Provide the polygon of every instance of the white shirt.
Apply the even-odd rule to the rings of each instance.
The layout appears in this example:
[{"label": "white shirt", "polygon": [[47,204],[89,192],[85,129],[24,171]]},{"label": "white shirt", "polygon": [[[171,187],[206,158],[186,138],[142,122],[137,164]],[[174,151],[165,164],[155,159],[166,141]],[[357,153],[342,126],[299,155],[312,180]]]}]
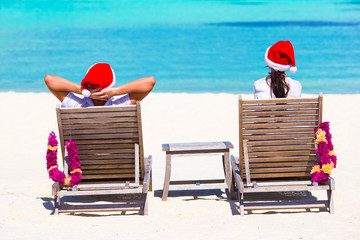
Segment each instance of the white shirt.
[{"label": "white shirt", "polygon": [[[60,106],[64,108],[75,107],[89,107],[94,106],[94,104],[91,98],[87,97],[85,97],[82,95],[71,92],[68,93],[68,94],[62,102]],[[107,100],[104,106],[121,105],[132,105],[128,93],[124,95],[115,96]]]},{"label": "white shirt", "polygon": [[[254,82],[254,98],[257,99],[267,99],[276,98],[270,88],[270,83],[266,82],[266,77],[263,78],[258,80]],[[290,88],[288,94],[287,98],[300,98],[301,96],[301,89],[302,87],[300,82],[295,80],[288,77],[286,77],[285,80],[288,84]]]}]

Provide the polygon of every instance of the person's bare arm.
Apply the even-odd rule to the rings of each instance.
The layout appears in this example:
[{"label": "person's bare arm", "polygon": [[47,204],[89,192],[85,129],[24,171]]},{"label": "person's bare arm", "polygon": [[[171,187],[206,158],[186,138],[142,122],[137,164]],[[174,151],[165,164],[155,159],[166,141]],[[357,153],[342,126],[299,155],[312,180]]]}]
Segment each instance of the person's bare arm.
[{"label": "person's bare arm", "polygon": [[129,94],[130,99],[132,104],[136,104],[136,101],[140,101],[146,97],[150,92],[154,86],[156,82],[155,78],[151,76],[152,77],[147,77],[139,79],[115,88],[108,88],[96,93],[92,93],[91,97],[98,100],[106,101],[107,99],[118,95]]},{"label": "person's bare arm", "polygon": [[81,86],[70,81],[60,77],[47,74],[44,79],[45,83],[51,92],[62,102],[69,92],[73,92],[76,93],[81,94]]}]

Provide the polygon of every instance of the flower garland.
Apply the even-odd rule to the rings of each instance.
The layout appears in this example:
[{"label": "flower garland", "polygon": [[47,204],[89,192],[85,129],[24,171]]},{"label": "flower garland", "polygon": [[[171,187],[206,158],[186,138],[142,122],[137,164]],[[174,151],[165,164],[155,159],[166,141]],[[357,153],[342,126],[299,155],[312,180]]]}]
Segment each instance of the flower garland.
[{"label": "flower garland", "polygon": [[312,181],[317,183],[322,184],[326,182],[330,176],[333,169],[336,168],[337,158],[334,152],[334,147],[332,143],[332,136],[329,131],[329,122],[324,122],[319,125],[319,128],[313,128],[316,135],[316,141],[315,139],[316,149],[316,153],[318,154],[320,161],[314,165],[311,171],[311,177]]},{"label": "flower garland", "polygon": [[68,154],[68,160],[69,168],[71,175],[67,175],[62,172],[58,169],[57,160],[57,156],[58,142],[55,133],[51,132],[48,139],[47,153],[46,155],[47,165],[47,169],[49,174],[49,178],[50,178],[54,181],[66,186],[72,186],[76,185],[81,181],[82,175],[81,167],[79,158],[78,154],[78,150],[77,146],[75,142],[71,140],[65,143]]}]

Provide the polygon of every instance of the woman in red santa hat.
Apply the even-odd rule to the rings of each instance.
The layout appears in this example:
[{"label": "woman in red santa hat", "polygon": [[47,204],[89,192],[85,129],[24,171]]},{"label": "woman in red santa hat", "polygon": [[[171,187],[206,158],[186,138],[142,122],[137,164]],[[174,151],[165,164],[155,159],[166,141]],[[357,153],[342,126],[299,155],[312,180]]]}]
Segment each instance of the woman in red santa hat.
[{"label": "woman in red santa hat", "polygon": [[290,78],[286,76],[285,71],[289,70],[293,73],[297,72],[297,68],[295,64],[295,60],[293,47],[290,41],[279,41],[267,49],[265,55],[265,61],[268,67],[271,71],[268,76],[258,80],[254,84],[254,95],[255,99],[285,98],[301,98],[301,84],[297,81]]},{"label": "woman in red santa hat", "polygon": [[80,107],[99,106],[122,105],[129,105],[134,104],[138,101],[140,101],[147,96],[152,89],[156,82],[154,77],[145,77],[115,88],[116,79],[114,71],[109,64],[103,63],[97,63],[90,67],[81,83],[81,86],[63,78],[47,74],[44,80],[49,89],[61,102],[61,107]]}]

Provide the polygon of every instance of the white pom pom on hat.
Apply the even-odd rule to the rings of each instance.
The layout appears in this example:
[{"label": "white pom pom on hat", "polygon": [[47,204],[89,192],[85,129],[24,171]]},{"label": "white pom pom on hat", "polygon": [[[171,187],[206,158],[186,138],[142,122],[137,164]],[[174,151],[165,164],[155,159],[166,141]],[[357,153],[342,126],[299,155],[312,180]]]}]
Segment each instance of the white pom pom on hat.
[{"label": "white pom pom on hat", "polygon": [[295,73],[297,71],[297,67],[290,67],[289,71],[290,69],[290,72]]},{"label": "white pom pom on hat", "polygon": [[266,50],[265,57],[265,61],[267,65],[277,71],[286,72],[284,71],[290,70],[290,72],[294,73],[298,70],[295,63],[295,59],[293,47],[290,41],[278,41],[278,42],[271,46]]},{"label": "white pom pom on hat", "polygon": [[90,97],[91,93],[89,90],[85,89],[82,90],[82,95],[86,97]]},{"label": "white pom pom on hat", "polygon": [[89,88],[96,89],[104,89],[112,87],[114,87],[116,80],[115,74],[113,70],[108,63],[97,63],[95,64],[89,68],[84,78],[81,83],[82,91],[82,95],[86,96],[84,97],[89,97],[91,94]]}]

